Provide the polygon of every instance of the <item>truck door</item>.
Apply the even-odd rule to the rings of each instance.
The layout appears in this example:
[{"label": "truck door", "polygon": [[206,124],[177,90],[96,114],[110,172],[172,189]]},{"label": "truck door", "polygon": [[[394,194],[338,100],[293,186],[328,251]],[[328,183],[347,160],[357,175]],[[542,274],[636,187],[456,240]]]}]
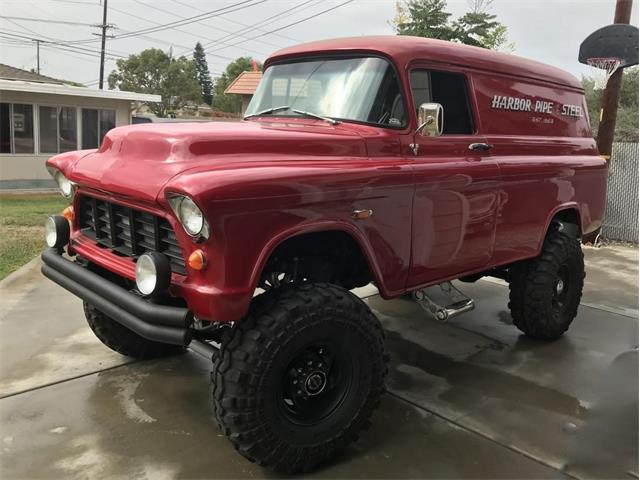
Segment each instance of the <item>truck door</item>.
[{"label": "truck door", "polygon": [[492,258],[495,238],[498,195],[499,167],[491,156],[490,146],[485,138],[477,134],[478,124],[468,79],[461,73],[418,68],[409,72],[416,124],[419,105],[426,102],[440,103],[444,110],[443,133],[440,137],[414,136],[417,150],[413,160],[415,184],[412,225],[412,259],[408,283],[410,287],[453,278],[482,269]]}]

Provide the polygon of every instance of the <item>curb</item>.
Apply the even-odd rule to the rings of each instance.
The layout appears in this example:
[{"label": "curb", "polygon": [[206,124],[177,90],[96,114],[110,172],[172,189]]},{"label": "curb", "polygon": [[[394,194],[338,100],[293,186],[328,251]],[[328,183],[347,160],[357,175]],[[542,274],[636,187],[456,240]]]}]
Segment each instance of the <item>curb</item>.
[{"label": "curb", "polygon": [[17,270],[11,273],[6,277],[0,281],[0,290],[7,288],[12,284],[19,282],[23,278],[30,274],[34,269],[39,268],[42,264],[41,258],[39,254],[38,256],[31,260],[26,264],[21,267]]}]

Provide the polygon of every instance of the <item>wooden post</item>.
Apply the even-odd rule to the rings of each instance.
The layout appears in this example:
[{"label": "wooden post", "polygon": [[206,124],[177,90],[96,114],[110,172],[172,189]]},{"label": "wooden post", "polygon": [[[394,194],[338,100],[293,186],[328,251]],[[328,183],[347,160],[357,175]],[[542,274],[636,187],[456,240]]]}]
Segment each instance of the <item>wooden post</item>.
[{"label": "wooden post", "polygon": [[[619,94],[622,82],[623,70],[619,68],[610,78],[603,93],[602,106],[600,122],[598,130],[597,143],[600,155],[609,160],[611,155],[616,123]],[[614,23],[621,24],[629,24],[630,22],[633,0],[617,0],[614,18]]]}]

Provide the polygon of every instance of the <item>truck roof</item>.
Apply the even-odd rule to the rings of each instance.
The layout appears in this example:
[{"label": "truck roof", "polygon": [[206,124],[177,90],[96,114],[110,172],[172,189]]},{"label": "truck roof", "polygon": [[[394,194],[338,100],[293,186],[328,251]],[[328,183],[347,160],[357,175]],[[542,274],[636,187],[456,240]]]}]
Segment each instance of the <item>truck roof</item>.
[{"label": "truck roof", "polygon": [[265,67],[277,61],[302,56],[321,53],[342,53],[351,52],[380,54],[394,59],[399,65],[403,66],[416,59],[428,59],[439,63],[450,64],[553,83],[576,89],[582,89],[580,82],[575,76],[561,69],[539,62],[514,55],[446,41],[412,36],[388,35],[384,36],[366,36],[339,38],[306,43],[279,50],[266,60]]}]

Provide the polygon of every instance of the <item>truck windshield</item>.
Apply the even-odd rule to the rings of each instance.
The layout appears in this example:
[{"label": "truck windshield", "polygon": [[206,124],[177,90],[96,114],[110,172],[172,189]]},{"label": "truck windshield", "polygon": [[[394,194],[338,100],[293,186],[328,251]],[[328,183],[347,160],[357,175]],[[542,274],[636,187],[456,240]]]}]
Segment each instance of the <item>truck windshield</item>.
[{"label": "truck windshield", "polygon": [[246,116],[299,117],[301,111],[338,120],[368,123],[395,128],[404,127],[406,123],[406,115],[399,82],[395,71],[388,61],[377,57],[317,59],[275,64],[267,69],[246,111]]}]

